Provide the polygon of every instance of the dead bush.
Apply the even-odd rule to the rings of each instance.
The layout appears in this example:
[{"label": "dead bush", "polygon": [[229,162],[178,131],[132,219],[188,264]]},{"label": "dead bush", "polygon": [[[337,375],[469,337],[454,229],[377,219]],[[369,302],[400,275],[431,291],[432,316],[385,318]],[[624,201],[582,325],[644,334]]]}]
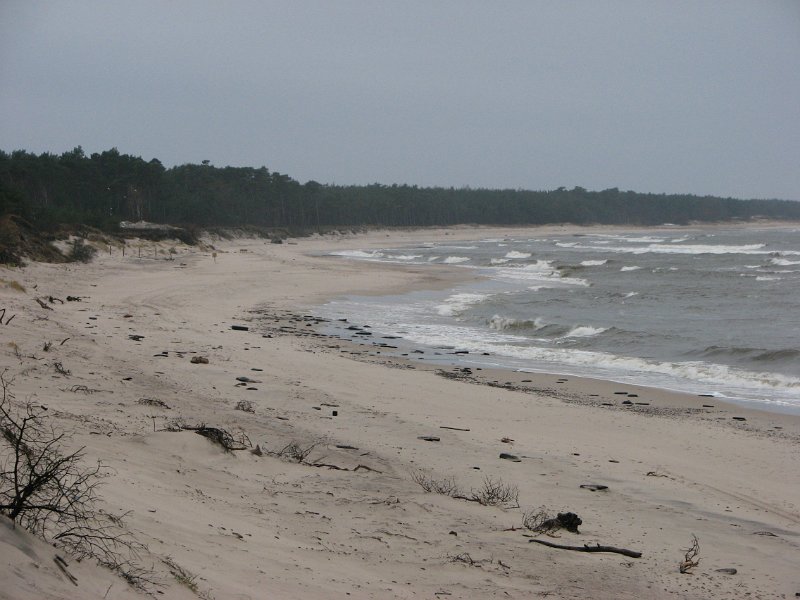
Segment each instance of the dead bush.
[{"label": "dead bush", "polygon": [[689,548],[685,550],[684,560],[680,562],[679,567],[680,574],[691,574],[692,569],[693,569],[699,565],[699,543],[697,538],[693,533],[691,544]]},{"label": "dead bush", "polygon": [[578,528],[582,523],[582,519],[577,514],[569,512],[558,513],[555,517],[543,506],[537,509],[526,511],[523,515],[522,523],[525,528],[537,534],[550,534],[560,529],[564,529],[574,533],[579,533]]},{"label": "dead bush", "polygon": [[279,458],[288,460],[299,463],[304,462],[319,442],[314,442],[305,448],[301,446],[293,441],[289,444],[285,446],[280,450],[271,454]]},{"label": "dead bush", "polygon": [[453,477],[442,479],[435,479],[430,475],[420,470],[411,473],[412,480],[420,486],[426,493],[435,493],[453,497],[461,495],[461,490]]},{"label": "dead bush", "polygon": [[480,488],[471,490],[471,499],[485,506],[503,506],[507,508],[519,508],[519,490],[516,485],[506,484],[500,479],[494,479],[488,476],[484,480]]},{"label": "dead bush", "polygon": [[138,588],[147,589],[154,585],[149,571],[137,565],[138,553],[145,549],[124,527],[122,518],[103,512],[99,507],[98,488],[109,470],[100,463],[90,467],[84,466],[84,448],[71,452],[64,451],[65,437],[51,426],[44,408],[28,402],[17,403],[11,391],[11,382],[0,372],[0,512],[32,533],[66,550],[78,558],[91,557],[115,571]]},{"label": "dead bush", "polygon": [[235,405],[234,409],[249,413],[255,413],[255,408],[253,402],[248,400],[241,400]]}]

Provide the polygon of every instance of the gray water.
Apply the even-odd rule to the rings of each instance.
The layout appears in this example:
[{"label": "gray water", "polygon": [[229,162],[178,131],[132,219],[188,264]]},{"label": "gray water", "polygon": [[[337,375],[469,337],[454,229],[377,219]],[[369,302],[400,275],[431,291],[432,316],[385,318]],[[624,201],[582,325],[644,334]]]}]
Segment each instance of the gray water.
[{"label": "gray water", "polygon": [[563,235],[450,243],[444,242],[409,248],[334,253],[348,259],[414,264],[448,264],[484,277],[450,290],[417,292],[397,296],[340,298],[323,306],[322,315],[370,325],[375,333],[401,337],[407,344],[470,351],[460,360],[514,369],[580,375],[729,398],[781,411],[800,413],[800,229],[789,227],[777,229],[675,229],[650,233]]}]

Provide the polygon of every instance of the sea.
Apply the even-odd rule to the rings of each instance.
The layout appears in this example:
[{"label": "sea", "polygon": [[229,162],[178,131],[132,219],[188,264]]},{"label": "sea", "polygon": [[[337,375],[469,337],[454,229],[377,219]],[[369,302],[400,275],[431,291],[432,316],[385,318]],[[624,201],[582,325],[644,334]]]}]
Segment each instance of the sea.
[{"label": "sea", "polygon": [[713,396],[753,407],[800,415],[800,228],[795,227],[675,228],[618,233],[592,232],[485,238],[469,242],[443,240],[413,247],[339,251],[331,253],[345,260],[422,265],[445,265],[474,274],[452,289],[415,291],[401,295],[340,297],[318,308],[316,313],[340,324],[340,335],[354,334],[338,318],[369,327],[373,340],[387,339],[400,349],[424,348],[427,356],[458,364],[580,376]]}]

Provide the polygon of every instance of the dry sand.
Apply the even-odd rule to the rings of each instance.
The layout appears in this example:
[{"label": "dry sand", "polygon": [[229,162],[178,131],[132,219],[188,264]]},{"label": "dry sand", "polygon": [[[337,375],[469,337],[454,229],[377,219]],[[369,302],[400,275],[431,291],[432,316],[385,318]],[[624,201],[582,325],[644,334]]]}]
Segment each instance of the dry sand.
[{"label": "dry sand", "polygon": [[[214,241],[216,252],[178,246],[174,261],[153,258],[153,250],[103,253],[90,265],[31,265],[20,270],[0,270],[0,307],[17,316],[1,329],[0,365],[13,378],[15,396],[47,405],[56,426],[71,433],[70,449],[86,445],[88,459],[100,458],[115,471],[101,489],[105,511],[126,516],[128,527],[149,549],[142,562],[154,568],[165,598],[265,599],[271,598],[790,598],[800,591],[800,419],[724,405],[717,400],[572,377],[472,370],[472,374],[379,356],[375,348],[312,335],[311,323],[296,315],[313,315],[313,303],[347,292],[374,293],[450,285],[466,271],[350,262],[319,255],[327,250],[397,245],[428,240],[511,235],[515,231],[460,228],[310,238],[279,246],[252,239]],[[124,581],[86,561],[70,564],[79,586],[69,583],[51,561],[55,549],[15,529],[0,521],[0,598],[129,598],[138,596]],[[521,528],[523,511],[543,506],[552,512],[573,511],[583,519],[579,535],[563,531],[539,539],[572,546],[598,543],[642,552],[641,559],[610,553],[581,553],[529,543],[532,533]],[[243,432],[264,451],[277,451],[293,442],[311,451],[304,464],[244,451],[230,453],[191,431],[163,431],[175,419]],[[486,477],[518,487],[520,508],[494,507],[423,491],[411,478],[419,471],[436,480],[454,479],[464,491],[480,489]],[[691,574],[680,574],[677,567],[694,534],[700,542],[700,563]],[[82,301],[40,307],[33,298],[81,296]],[[185,569],[192,586],[172,575],[164,558]],[[161,400],[169,409],[138,403],[143,398]],[[252,403],[253,413],[235,409],[240,400]],[[593,482],[609,489],[595,492],[579,487]],[[520,462],[499,459],[500,452],[518,455]],[[208,357],[209,364],[191,364],[192,356]],[[238,386],[237,376],[256,381]],[[71,374],[56,373],[56,362]]]}]

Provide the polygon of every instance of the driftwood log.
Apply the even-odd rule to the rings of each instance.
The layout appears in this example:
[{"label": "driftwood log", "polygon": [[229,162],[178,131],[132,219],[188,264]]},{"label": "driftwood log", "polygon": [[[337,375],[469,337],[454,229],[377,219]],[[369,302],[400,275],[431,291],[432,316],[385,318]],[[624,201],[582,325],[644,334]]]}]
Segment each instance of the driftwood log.
[{"label": "driftwood log", "polygon": [[584,552],[600,552],[615,553],[634,558],[640,558],[643,553],[622,548],[618,548],[610,546],[603,546],[598,544],[594,546],[586,544],[583,546],[570,546],[553,543],[545,540],[536,539],[532,539],[528,541],[532,543],[538,543],[550,547],[560,549]]}]

